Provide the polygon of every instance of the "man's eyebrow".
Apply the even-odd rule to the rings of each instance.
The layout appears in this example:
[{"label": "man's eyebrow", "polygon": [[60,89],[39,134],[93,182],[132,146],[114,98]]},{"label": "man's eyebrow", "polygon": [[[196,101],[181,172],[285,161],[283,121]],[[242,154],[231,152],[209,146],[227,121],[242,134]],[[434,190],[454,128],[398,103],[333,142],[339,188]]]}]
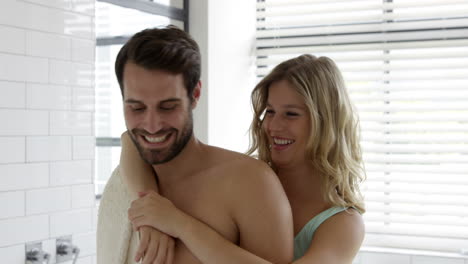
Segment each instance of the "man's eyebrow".
[{"label": "man's eyebrow", "polygon": [[135,99],[130,98],[128,99],[127,99],[123,102],[127,103],[131,103],[129,104],[136,103],[143,103],[140,101]]},{"label": "man's eyebrow", "polygon": [[174,102],[178,102],[183,101],[179,98],[171,98],[164,100],[159,103],[161,104]]},{"label": "man's eyebrow", "polygon": [[[161,104],[174,102],[178,102],[183,101],[179,98],[171,98],[164,100],[159,103]],[[126,103],[132,104],[136,103],[143,104],[143,102],[142,101],[130,98],[123,101]]]}]

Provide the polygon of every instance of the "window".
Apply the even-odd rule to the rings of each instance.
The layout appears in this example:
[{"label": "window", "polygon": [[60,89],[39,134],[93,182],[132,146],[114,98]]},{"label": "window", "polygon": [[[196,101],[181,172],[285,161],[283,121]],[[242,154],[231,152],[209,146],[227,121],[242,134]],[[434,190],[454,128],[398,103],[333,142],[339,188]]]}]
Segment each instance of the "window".
[{"label": "window", "polygon": [[367,175],[367,180],[363,187],[368,212],[364,215],[367,233],[363,246],[399,248],[457,253],[467,252],[468,241],[468,0],[434,0],[352,0],[333,1],[321,0],[262,0],[257,2],[257,76],[262,77],[281,61],[305,53],[328,56],[336,61],[343,74],[352,99],[359,112],[362,134],[362,144]]},{"label": "window", "polygon": [[99,0],[96,4],[96,82],[96,101],[95,124],[96,145],[95,176],[96,196],[100,196],[110,175],[119,162],[120,152],[120,136],[125,130],[121,92],[114,72],[114,65],[117,54],[124,43],[135,33],[147,28],[163,26],[170,24],[183,28],[187,28],[188,15],[186,10],[188,10],[188,0],[171,1],[167,0],[152,1],[138,0]]}]

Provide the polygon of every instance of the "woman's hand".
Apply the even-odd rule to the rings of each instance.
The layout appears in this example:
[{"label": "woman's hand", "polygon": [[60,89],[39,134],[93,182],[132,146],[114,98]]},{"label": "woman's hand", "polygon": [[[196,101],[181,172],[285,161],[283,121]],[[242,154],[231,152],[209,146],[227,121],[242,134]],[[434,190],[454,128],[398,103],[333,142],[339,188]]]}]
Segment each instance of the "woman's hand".
[{"label": "woman's hand", "polygon": [[178,238],[181,230],[185,226],[184,220],[186,219],[185,214],[174,206],[171,201],[161,196],[154,191],[148,191],[139,193],[140,198],[132,202],[128,212],[128,218],[132,223],[134,230],[138,230],[143,226],[150,226],[161,231],[166,234],[173,237]]},{"label": "woman's hand", "polygon": [[173,238],[151,227],[147,226],[142,226],[139,230],[140,237],[139,246],[135,257],[135,261],[138,262],[143,258],[142,264],[170,264],[173,262],[175,242]]}]

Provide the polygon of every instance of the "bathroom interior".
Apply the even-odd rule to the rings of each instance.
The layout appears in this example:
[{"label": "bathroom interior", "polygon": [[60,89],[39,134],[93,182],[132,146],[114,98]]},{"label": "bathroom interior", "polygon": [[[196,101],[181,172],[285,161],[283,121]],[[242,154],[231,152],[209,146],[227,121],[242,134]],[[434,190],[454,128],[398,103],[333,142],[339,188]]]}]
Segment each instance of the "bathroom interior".
[{"label": "bathroom interior", "polygon": [[202,96],[194,112],[194,133],[202,142],[244,153],[249,145],[248,131],[251,117],[250,92],[260,79],[279,62],[302,53],[329,56],[335,60],[342,71],[361,123],[363,153],[367,178],[362,184],[367,211],[364,215],[366,234],[363,244],[352,264],[468,264],[468,0],[256,0],[1,0],[0,8],[0,264],[36,264],[51,263],[106,264],[96,262],[96,230],[100,198],[107,180],[120,160],[120,134],[126,130],[122,110],[122,100],[113,69],[116,54],[131,35],[143,29],[173,24],[188,31],[199,44],[202,57]]}]

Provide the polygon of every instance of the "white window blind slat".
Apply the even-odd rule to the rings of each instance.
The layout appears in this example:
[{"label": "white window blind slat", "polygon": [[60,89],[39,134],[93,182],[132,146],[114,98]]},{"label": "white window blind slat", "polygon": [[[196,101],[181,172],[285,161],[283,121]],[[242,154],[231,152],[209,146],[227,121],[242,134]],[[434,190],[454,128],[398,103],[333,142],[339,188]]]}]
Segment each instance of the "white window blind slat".
[{"label": "white window blind slat", "polygon": [[[275,18],[290,17],[295,17],[299,16],[306,17],[313,15],[327,16],[339,14],[345,14],[345,18],[359,13],[364,15],[372,13],[381,14],[383,19],[388,20],[393,19],[393,20],[405,18],[438,17],[442,15],[455,17],[459,15],[468,8],[466,1],[448,1],[442,4],[439,2],[432,2],[422,3],[412,2],[396,4],[388,3],[379,3],[379,1],[356,3],[343,2],[338,4],[332,5],[330,3],[309,5],[285,6],[274,8],[268,8],[258,12],[257,18],[273,20],[269,23],[265,21],[259,25],[263,25],[280,23],[287,20],[275,20]],[[369,18],[375,19],[375,16],[369,16]],[[391,11],[391,13],[384,13],[387,11]]]},{"label": "white window blind slat", "polygon": [[367,232],[372,233],[382,233],[383,230],[387,230],[385,232],[389,234],[402,235],[406,235],[410,234],[414,236],[429,237],[447,238],[458,239],[462,239],[468,235],[468,227],[452,226],[447,225],[441,226],[435,225],[411,224],[395,223],[394,226],[390,227],[380,224],[374,224],[373,222],[369,222],[369,223],[366,227]]},{"label": "white window blind slat", "polygon": [[378,84],[362,84],[351,83],[347,86],[348,90],[353,93],[374,92],[391,92],[404,91],[411,90],[416,92],[419,91],[445,91],[448,93],[455,93],[466,89],[466,85],[463,84],[463,80],[451,80],[447,81],[429,81],[420,81],[417,83],[400,83],[397,85],[388,83]]},{"label": "white window blind slat", "polygon": [[468,139],[468,0],[365,0],[347,1],[303,0],[257,0],[257,76],[262,77],[281,61],[306,53],[322,56],[328,56],[334,59],[343,73],[351,98],[357,109],[361,123],[363,156],[368,180],[363,185],[367,206],[365,217],[367,234],[364,243],[365,247],[388,247],[459,253],[467,249],[468,241]]},{"label": "white window blind slat", "polygon": [[378,6],[384,9],[406,8],[411,7],[438,6],[460,4],[466,4],[466,0],[447,0],[443,1],[437,0],[418,0],[406,1],[386,2],[371,0],[275,0],[271,1],[258,1],[256,5],[257,9],[261,10],[266,8],[277,7],[290,7],[294,8],[298,6],[310,5],[319,6],[320,4],[324,4],[345,5],[349,4],[352,5],[367,5]]},{"label": "white window blind slat", "polygon": [[[398,153],[412,153],[417,151],[419,153],[434,153],[455,152],[464,154],[468,154],[468,145],[462,144],[394,144],[380,144],[376,143],[362,142],[368,144],[363,144],[363,148],[365,152],[380,153],[385,153],[389,152]],[[460,158],[464,158],[463,156]]]},{"label": "white window blind slat", "polygon": [[[436,205],[453,205],[468,206],[468,201],[461,195],[432,194],[430,195],[422,194],[417,196],[405,193],[397,193],[390,195],[383,194],[379,191],[369,190],[366,195],[366,198],[379,203],[389,204],[392,203],[402,203],[419,204],[427,202]],[[461,218],[456,216],[436,217],[432,217],[429,219],[425,219],[420,217],[409,215],[403,215],[399,216],[395,214],[387,215],[374,212],[365,215],[365,219],[371,221],[380,222],[387,221],[405,223],[411,222],[416,224],[423,223],[429,223],[441,225],[459,225],[468,226],[468,223]]]},{"label": "white window blind slat", "polygon": [[468,29],[452,29],[450,30],[427,30],[420,32],[390,32],[383,34],[368,33],[364,34],[329,35],[321,35],[309,37],[286,38],[272,39],[263,39],[257,40],[257,45],[266,47],[283,46],[291,46],[327,44],[336,44],[334,45],[343,44],[361,43],[370,42],[391,42],[398,41],[421,40],[426,40],[450,38],[454,38],[461,35],[468,35]]},{"label": "white window blind slat", "polygon": [[367,179],[366,183],[373,182],[377,182],[414,183],[437,184],[443,184],[464,185],[468,185],[468,178],[462,175],[454,174],[446,174],[429,173],[431,174],[423,173],[401,173],[389,175],[373,172],[368,172],[369,179]]},{"label": "white window blind slat", "polygon": [[[448,238],[438,237],[434,238],[425,236],[403,235],[388,234],[379,232],[380,233],[375,233],[367,232],[364,241],[363,245],[367,245],[366,247],[371,249],[377,247],[371,245],[379,245],[379,247],[410,249],[420,250],[425,252],[429,254],[434,253],[431,251],[446,252],[457,253],[461,254],[466,246],[466,239],[462,238]],[[453,250],[455,249],[463,249],[461,250]]]},{"label": "white window blind slat", "polygon": [[455,164],[457,165],[449,164],[436,164],[434,165],[416,164],[409,165],[405,164],[386,164],[370,163],[366,163],[366,171],[375,173],[377,172],[381,172],[394,174],[401,173],[426,173],[433,174],[431,173],[440,174],[456,174],[465,175],[468,170],[468,165],[462,164]]},{"label": "white window blind slat", "polygon": [[322,34],[320,35],[362,33],[366,32],[399,31],[410,30],[454,28],[468,25],[468,19],[464,18],[452,18],[450,19],[446,19],[434,21],[433,20],[425,21],[414,21],[394,22],[390,24],[374,23],[350,25],[335,25],[331,26],[327,25],[318,27],[300,28],[274,28],[257,32],[257,38],[274,38],[291,37],[317,35]]},{"label": "white window blind slat", "polygon": [[396,154],[397,153],[392,153],[391,157],[389,157],[389,153],[393,151],[390,150],[388,151],[382,150],[382,153],[375,153],[371,155],[366,155],[363,159],[367,162],[387,164],[411,164],[415,163],[424,164],[436,164],[440,163],[463,164],[468,163],[468,158],[449,154],[445,155],[431,154],[432,153],[438,153],[436,152],[425,153],[415,154],[409,154],[404,152]]},{"label": "white window blind slat", "polygon": [[324,44],[315,46],[293,47],[283,47],[278,45],[268,48],[257,46],[257,56],[286,55],[290,57],[299,54],[315,52],[328,53],[358,51],[371,51],[375,50],[380,51],[407,49],[439,48],[458,47],[468,47],[468,39],[457,39],[455,40],[445,40],[423,41],[410,41],[391,43],[384,43],[366,44],[366,43],[350,45],[338,45],[332,46]]},{"label": "white window blind slat", "polygon": [[[421,143],[433,143],[437,144],[458,143],[468,142],[468,135],[460,133],[449,133],[450,137],[446,137],[442,138],[436,133],[429,133],[424,134],[416,133],[410,133],[410,130],[406,133],[386,133],[383,131],[379,133],[373,133],[369,131],[365,131],[362,133],[361,140],[368,142],[375,142],[379,143],[383,142],[388,143],[396,143],[401,142],[406,144],[406,142]],[[461,157],[462,160],[466,157]]]}]

